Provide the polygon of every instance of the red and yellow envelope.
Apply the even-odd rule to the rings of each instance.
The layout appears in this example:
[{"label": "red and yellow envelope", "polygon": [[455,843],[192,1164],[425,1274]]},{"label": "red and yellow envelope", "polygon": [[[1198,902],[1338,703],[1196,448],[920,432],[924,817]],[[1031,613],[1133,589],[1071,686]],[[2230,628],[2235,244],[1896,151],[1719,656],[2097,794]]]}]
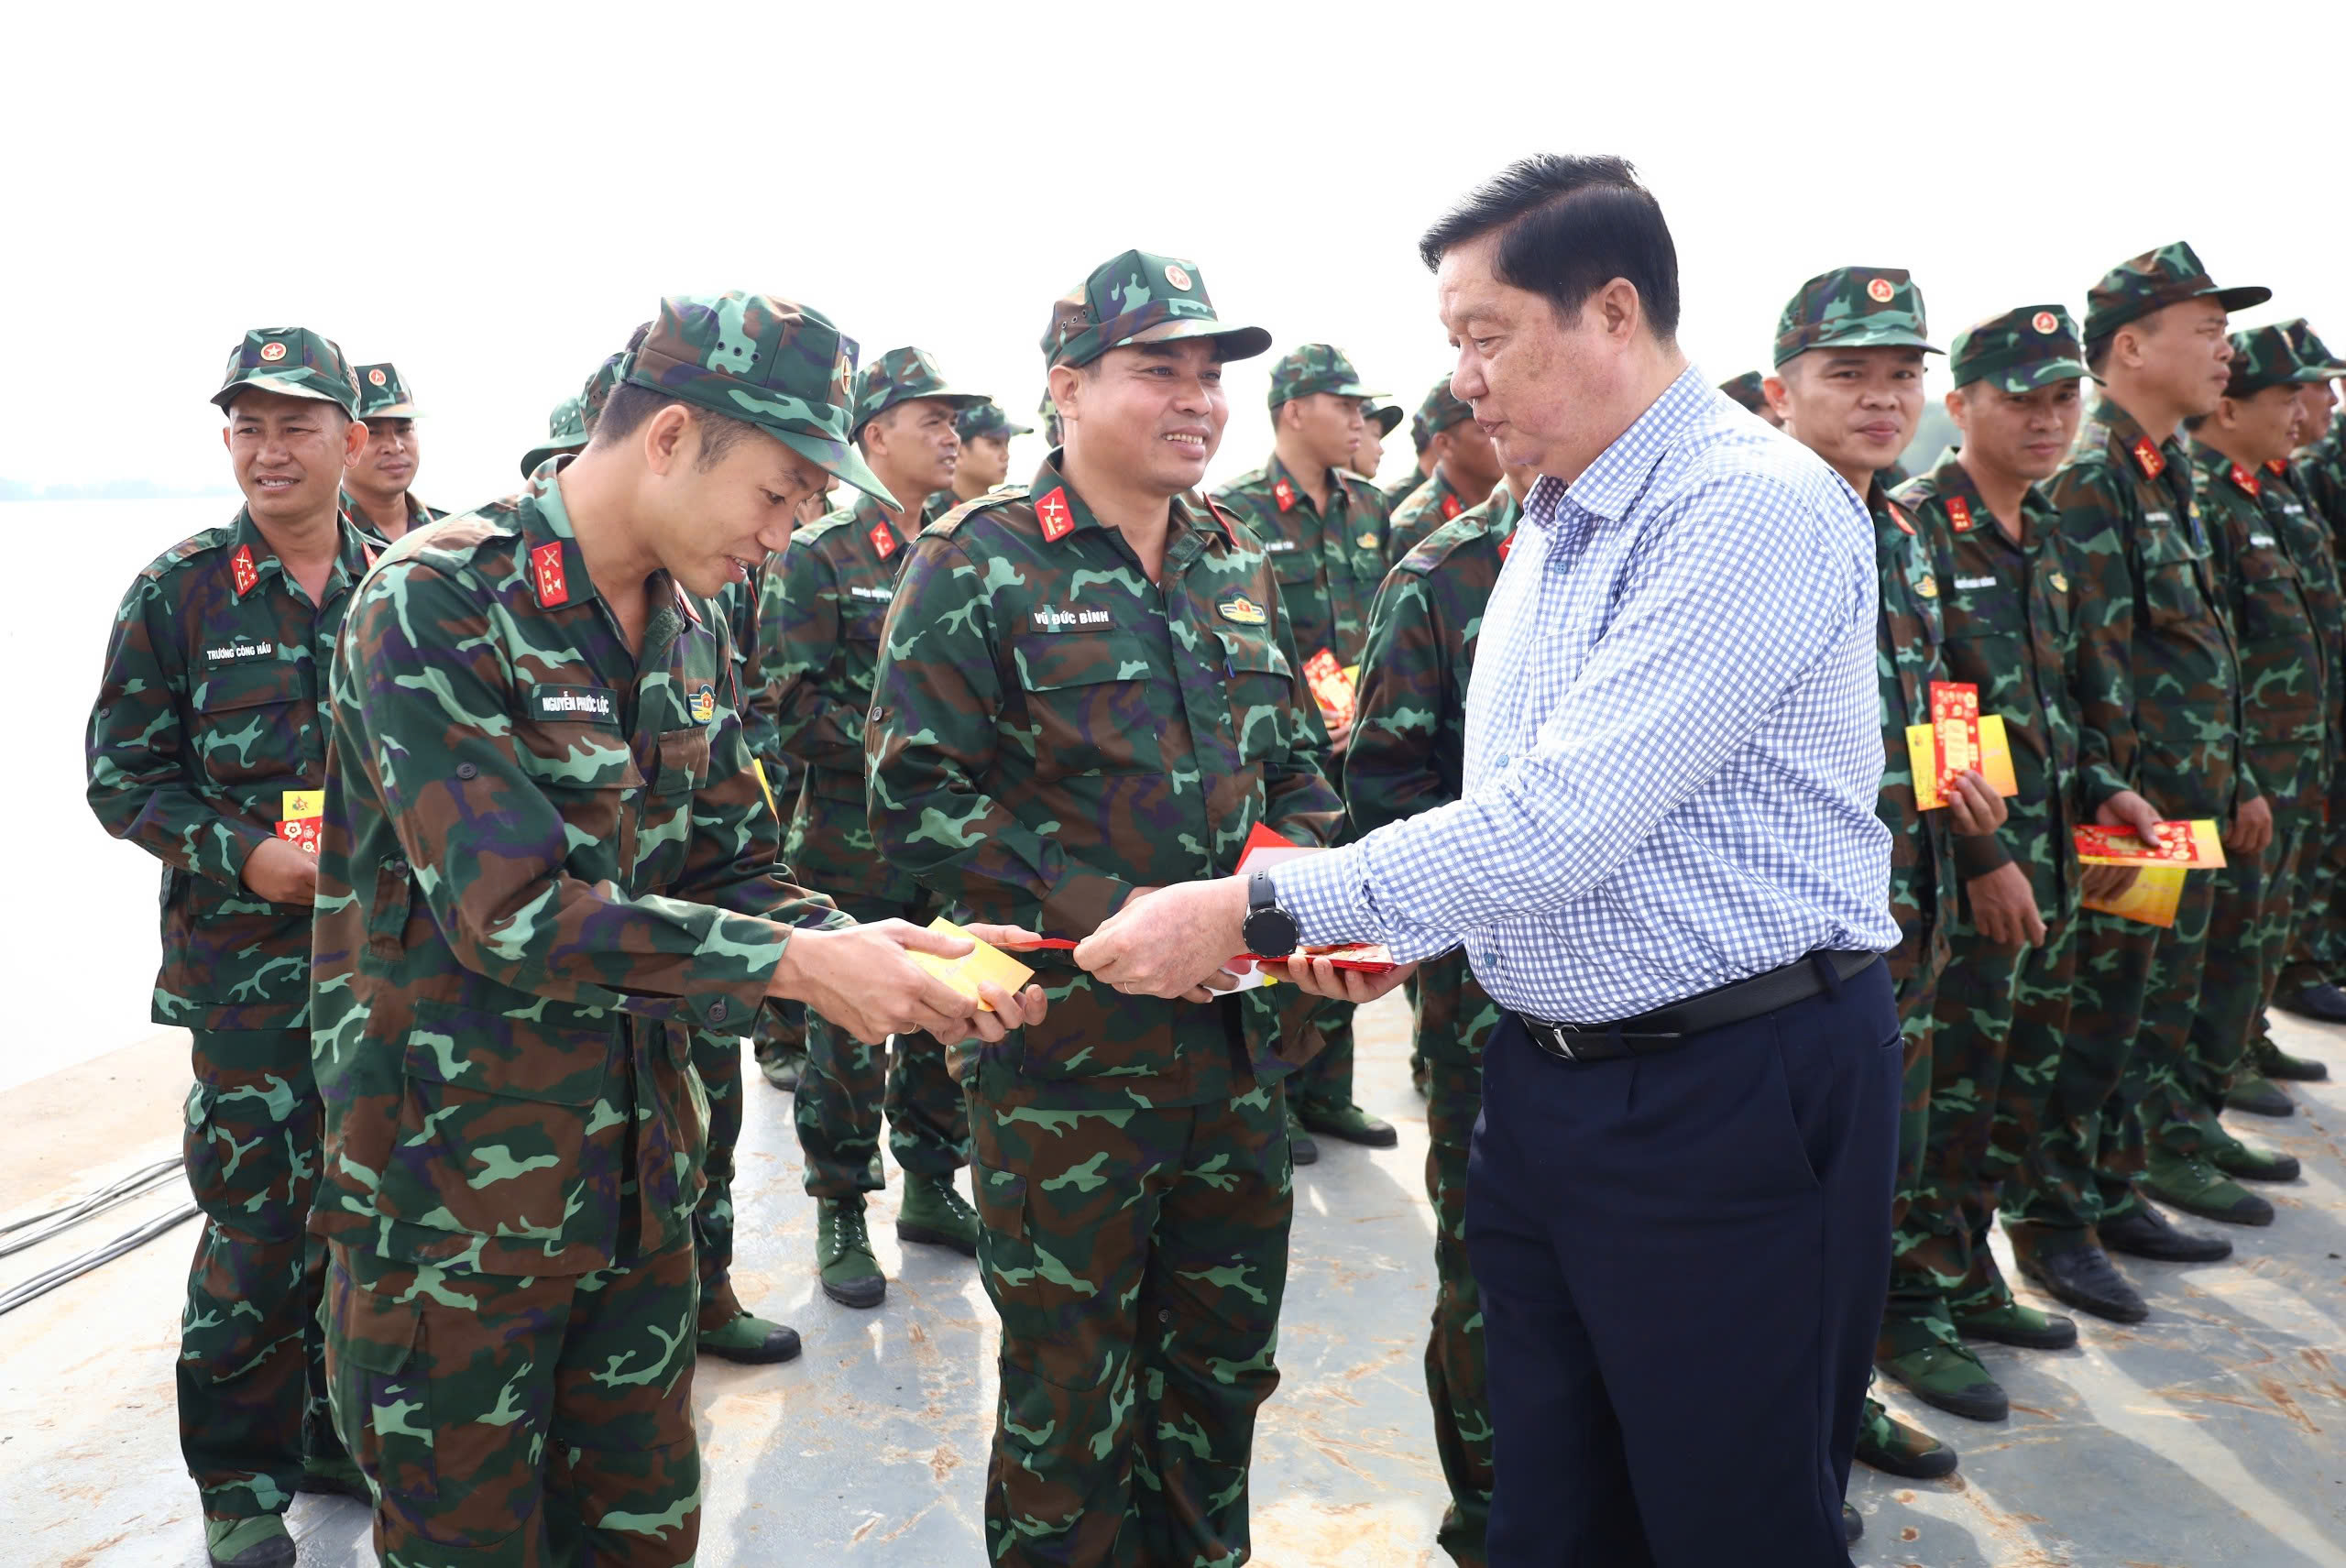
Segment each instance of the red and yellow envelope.
[{"label": "red and yellow envelope", "polygon": [[[2018,787],[2007,735],[2001,716],[1976,714],[1976,687],[1963,687],[1974,693],[1974,710],[1968,714],[1957,712],[1930,723],[1908,727],[1905,732],[1912,774],[1914,778],[1918,809],[1930,810],[1946,806],[1946,791],[1955,775],[1975,766],[1989,784],[2001,796],[2017,795]],[[1934,683],[1935,712],[1936,693],[1946,683]],[[1957,740],[1951,750],[1946,743],[1950,732]],[[1965,759],[1960,765],[1950,765],[1957,756]]]},{"label": "red and yellow envelope", "polygon": [[277,836],[313,856],[319,853],[323,812],[323,790],[293,790],[283,792],[280,821],[277,825]]},{"label": "red and yellow envelope", "polygon": [[2168,928],[2175,925],[2187,868],[2176,865],[2144,865],[2127,890],[2114,896],[2099,899],[2088,894],[2082,901],[2084,908]]},{"label": "red and yellow envelope", "polygon": [[1351,722],[1355,707],[1355,670],[1343,665],[1330,649],[1322,648],[1305,661],[1304,673],[1308,685],[1323,714],[1330,722]]},{"label": "red and yellow envelope", "polygon": [[[956,924],[941,916],[930,922],[929,930],[971,941],[973,950],[956,959],[915,951],[907,953],[913,961],[964,996],[978,1001],[980,981],[991,981],[1014,994],[1032,978],[1034,971],[998,948],[978,938]],[[991,1006],[981,1000],[981,1008],[991,1012]]]},{"label": "red and yellow envelope", "polygon": [[2089,865],[2127,865],[2149,868],[2221,869],[2227,862],[2217,824],[2211,819],[2158,822],[2158,839],[2148,845],[2130,828],[2091,826],[2073,829],[2075,846],[2081,862]]}]

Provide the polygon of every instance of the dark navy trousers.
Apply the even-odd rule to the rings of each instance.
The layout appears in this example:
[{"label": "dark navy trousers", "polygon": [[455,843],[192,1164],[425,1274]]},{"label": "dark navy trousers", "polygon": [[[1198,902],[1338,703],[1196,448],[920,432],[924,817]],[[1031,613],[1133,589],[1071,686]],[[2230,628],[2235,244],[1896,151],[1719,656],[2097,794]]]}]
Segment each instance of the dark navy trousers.
[{"label": "dark navy trousers", "polygon": [[1887,1286],[1902,1046],[1888,969],[1879,962],[1811,1000],[1696,1036],[1665,1053],[1600,1062],[1566,1062],[1542,1052],[1510,1017],[1486,1046],[1483,1112],[1473,1136],[1464,1230],[1485,1313],[1496,1477],[1486,1541],[1490,1568],[1847,1568],[1840,1510]]}]

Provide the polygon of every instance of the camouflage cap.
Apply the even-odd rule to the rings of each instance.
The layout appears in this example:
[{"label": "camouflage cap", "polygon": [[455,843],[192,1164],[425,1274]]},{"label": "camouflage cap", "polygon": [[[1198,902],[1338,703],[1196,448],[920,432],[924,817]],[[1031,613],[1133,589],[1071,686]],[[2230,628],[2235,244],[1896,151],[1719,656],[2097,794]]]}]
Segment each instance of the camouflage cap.
[{"label": "camouflage cap", "polygon": [[2297,385],[2327,379],[2329,373],[2322,367],[2306,363],[2297,354],[2285,329],[2278,325],[2268,325],[2229,334],[2232,351],[2225,396],[2236,399],[2245,398],[2276,386]]},{"label": "camouflage cap", "polygon": [[1031,433],[1033,428],[1013,422],[1003,409],[991,400],[985,400],[964,409],[956,419],[956,431],[963,441],[982,437],[1006,441],[1014,435]]},{"label": "camouflage cap", "polygon": [[1391,434],[1403,420],[1404,412],[1398,404],[1382,403],[1363,408],[1364,418],[1376,423],[1378,428],[1380,440]]},{"label": "camouflage cap", "polygon": [[1949,357],[1952,384],[1958,388],[1981,379],[2008,393],[2023,393],[2057,382],[2088,377],[2076,323],[2065,308],[2055,303],[2019,307],[1973,324],[1956,336]]},{"label": "camouflage cap", "polygon": [[249,388],[334,403],[355,420],[361,403],[358,383],[338,345],[329,338],[303,327],[250,329],[228,358],[222,386],[209,400],[225,411],[240,390]]},{"label": "camouflage cap", "polygon": [[1203,336],[1221,340],[1221,358],[1226,362],[1255,356],[1268,349],[1271,334],[1258,327],[1227,325],[1217,319],[1201,274],[1192,263],[1131,249],[1102,264],[1053,304],[1042,347],[1047,367],[1086,365],[1115,346]]},{"label": "camouflage cap", "polygon": [[2228,313],[2270,300],[2271,290],[2259,286],[2217,287],[2189,244],[2178,241],[2121,262],[2088,291],[2083,339],[2089,349],[2097,346],[2122,325],[2187,299],[2213,298]]},{"label": "camouflage cap", "polygon": [[608,356],[587,380],[580,392],[556,405],[549,418],[546,442],[527,451],[521,461],[521,471],[526,478],[548,457],[582,449],[591,437],[593,426],[613,388],[619,383],[629,355],[623,351]]},{"label": "camouflage cap", "polygon": [[384,362],[356,367],[355,372],[358,387],[358,416],[363,419],[411,419],[419,417],[420,411],[394,365]]},{"label": "camouflage cap", "polygon": [[778,297],[734,291],[710,296],[663,297],[653,327],[629,358],[620,379],[667,397],[750,423],[847,483],[893,508],[896,502],[851,445],[850,388],[856,367],[856,345],[818,311]]},{"label": "camouflage cap", "polygon": [[856,372],[852,385],[853,411],[850,436],[861,432],[869,422],[888,409],[912,400],[933,400],[944,402],[959,413],[987,400],[982,395],[955,391],[948,386],[932,356],[922,349],[907,346],[890,350]]},{"label": "camouflage cap", "polygon": [[1717,389],[1746,410],[1757,413],[1764,412],[1768,406],[1763,388],[1763,376],[1755,370],[1745,372],[1719,385]]},{"label": "camouflage cap", "polygon": [[1328,344],[1307,344],[1288,352],[1272,368],[1267,406],[1274,411],[1288,401],[1315,393],[1373,399],[1383,396],[1362,385],[1353,366],[1341,351]]},{"label": "camouflage cap", "polygon": [[2290,345],[2301,364],[2319,369],[2325,378],[2334,378],[2346,376],[2346,361],[2341,361],[2313,331],[2306,318],[2299,317],[2281,324],[2281,330],[2287,334]]},{"label": "camouflage cap", "polygon": [[1452,394],[1449,378],[1445,377],[1432,387],[1422,400],[1411,422],[1412,439],[1418,451],[1422,452],[1434,436],[1452,426],[1473,417],[1472,405]]},{"label": "camouflage cap", "polygon": [[1773,362],[1779,367],[1803,354],[1817,347],[1907,346],[1931,353],[1943,352],[1927,341],[1924,300],[1905,269],[1844,267],[1817,275],[1802,285],[1783,309],[1778,326]]}]

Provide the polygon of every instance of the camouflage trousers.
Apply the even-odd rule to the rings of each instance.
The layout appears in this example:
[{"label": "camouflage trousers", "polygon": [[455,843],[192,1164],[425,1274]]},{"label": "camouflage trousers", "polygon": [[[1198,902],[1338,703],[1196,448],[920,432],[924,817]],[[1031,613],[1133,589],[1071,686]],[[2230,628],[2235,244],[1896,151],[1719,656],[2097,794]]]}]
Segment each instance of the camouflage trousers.
[{"label": "camouflage trousers", "polygon": [[2006,1305],[2012,1299],[1988,1246],[2001,1191],[2034,1146],[2061,1055],[2075,976],[2075,917],[2052,921],[2043,944],[2015,950],[1990,941],[1966,919],[1949,923],[1950,960],[1935,986],[1923,1137],[1893,1241],[1891,1293],[1881,1354],[1896,1355],[1918,1347],[1913,1329]]},{"label": "camouflage trousers", "polygon": [[974,1080],[970,1091],[981,1279],[1002,1321],[999,1410],[984,1491],[985,1530],[995,1563],[1195,1568],[1245,1562],[1250,1549],[1248,1479],[1255,1413],[1278,1382],[1274,1360],[1293,1203],[1284,1094],[1275,1082],[1229,1099],[1171,1108],[1138,1108],[1106,1091],[1096,1108],[1009,1106],[985,1098]]},{"label": "camouflage trousers", "polygon": [[770,1001],[759,1009],[752,1036],[753,1059],[762,1064],[795,1057],[803,1061],[806,1054],[807,1013],[803,1003]]},{"label": "camouflage trousers", "polygon": [[588,1563],[636,1568],[676,1568],[693,1562],[699,1530],[699,1460],[690,1406],[698,1290],[691,1247],[679,1245],[593,1274],[528,1278],[476,1275],[404,1264],[334,1243],[327,1284],[327,1368],[337,1427],[377,1492],[373,1544],[385,1568],[525,1568]]},{"label": "camouflage trousers", "polygon": [[2302,855],[2296,896],[2291,945],[2276,989],[2292,992],[2322,982],[2346,981],[2346,903],[2337,895],[2346,867],[2346,766],[2336,767],[2325,800],[2325,820],[2310,828],[2311,840]]},{"label": "camouflage trousers", "polygon": [[1483,1565],[1493,1478],[1492,1440],[1486,1355],[1479,1292],[1472,1271],[1464,1234],[1466,1180],[1473,1132],[1482,1107],[1482,1050],[1501,1019],[1501,1010],[1472,978],[1464,953],[1452,953],[1420,970],[1416,997],[1417,1045],[1427,1063],[1429,1148],[1426,1169],[1427,1193],[1434,1210],[1436,1289],[1425,1367],[1436,1447],[1451,1497],[1438,1530],[1437,1543],[1465,1568]]},{"label": "camouflage trousers", "polygon": [[695,1032],[691,1059],[706,1092],[708,1107],[707,1139],[704,1168],[705,1186],[692,1216],[691,1228],[699,1284],[699,1325],[706,1328],[722,1327],[743,1310],[729,1281],[734,1248],[735,1219],[732,1200],[736,1152],[742,1126],[744,1105],[740,1040],[734,1036]]},{"label": "camouflage trousers", "polygon": [[[794,1099],[794,1118],[806,1163],[805,1190],[815,1198],[845,1198],[885,1189],[879,1145],[883,1111],[889,1126],[889,1150],[908,1175],[949,1177],[969,1161],[969,1121],[961,1091],[948,1072],[946,1047],[927,1033],[893,1036],[888,1047],[865,1044],[818,1014],[806,1013],[807,1063]],[[923,925],[935,916],[935,904],[925,895],[911,905],[834,894],[835,902],[861,923],[900,917]]]},{"label": "camouflage trousers", "polygon": [[2304,813],[2275,802],[2276,831],[2265,849],[2253,856],[2228,850],[2226,866],[2209,874],[2212,893],[2209,936],[2198,997],[2182,1053],[2171,1074],[2154,1083],[2139,1109],[2146,1134],[2155,1147],[2187,1158],[2205,1153],[2207,1127],[2217,1116],[2273,997],[2292,935],[2296,893],[2303,861],[2319,827]]},{"label": "camouflage trousers", "polygon": [[2067,1034],[2058,1058],[2034,1155],[2004,1193],[2004,1221],[2017,1251],[2077,1246],[2100,1220],[2131,1212],[2141,1201],[2132,1185],[2146,1167],[2147,1146],[2139,1110],[2146,1097],[2175,1078],[2197,1005],[2213,899],[2209,875],[2197,872],[2185,880],[2174,927],[2166,929],[2100,913],[2084,912],[2077,921],[2076,971]]},{"label": "camouflage trousers", "polygon": [[1288,1081],[1288,1096],[1299,1106],[1336,1113],[1354,1103],[1354,1003],[1324,999],[1310,1012],[1310,1026],[1319,1033],[1322,1046],[1291,1074]]},{"label": "camouflage trousers", "polygon": [[339,1458],[341,1451],[327,1412],[319,1303],[323,1288],[325,1248],[306,1228],[318,1173],[323,1108],[312,1072],[310,1034],[301,1030],[195,1031],[183,1149],[192,1196],[202,1211],[203,1225],[189,1276],[176,1376],[182,1453],[208,1516],[226,1519],[284,1511],[302,1477],[305,1458]]}]

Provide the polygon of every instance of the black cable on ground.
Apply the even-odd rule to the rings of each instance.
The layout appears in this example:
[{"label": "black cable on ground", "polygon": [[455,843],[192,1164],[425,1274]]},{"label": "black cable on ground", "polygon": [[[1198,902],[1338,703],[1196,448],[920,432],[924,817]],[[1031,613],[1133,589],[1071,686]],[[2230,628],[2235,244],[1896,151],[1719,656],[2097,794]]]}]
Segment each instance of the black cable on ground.
[{"label": "black cable on ground", "polygon": [[0,1293],[0,1315],[4,1315],[49,1291],[132,1251],[199,1213],[197,1205],[192,1201],[135,1228],[105,1245],[55,1266]]},{"label": "black cable on ground", "polygon": [[[181,1157],[171,1156],[127,1174],[97,1191],[64,1205],[0,1225],[0,1237],[12,1237],[0,1244],[0,1258],[38,1245],[97,1213],[151,1190],[176,1177],[183,1168]],[[37,1225],[39,1229],[27,1235],[13,1234]]]}]

